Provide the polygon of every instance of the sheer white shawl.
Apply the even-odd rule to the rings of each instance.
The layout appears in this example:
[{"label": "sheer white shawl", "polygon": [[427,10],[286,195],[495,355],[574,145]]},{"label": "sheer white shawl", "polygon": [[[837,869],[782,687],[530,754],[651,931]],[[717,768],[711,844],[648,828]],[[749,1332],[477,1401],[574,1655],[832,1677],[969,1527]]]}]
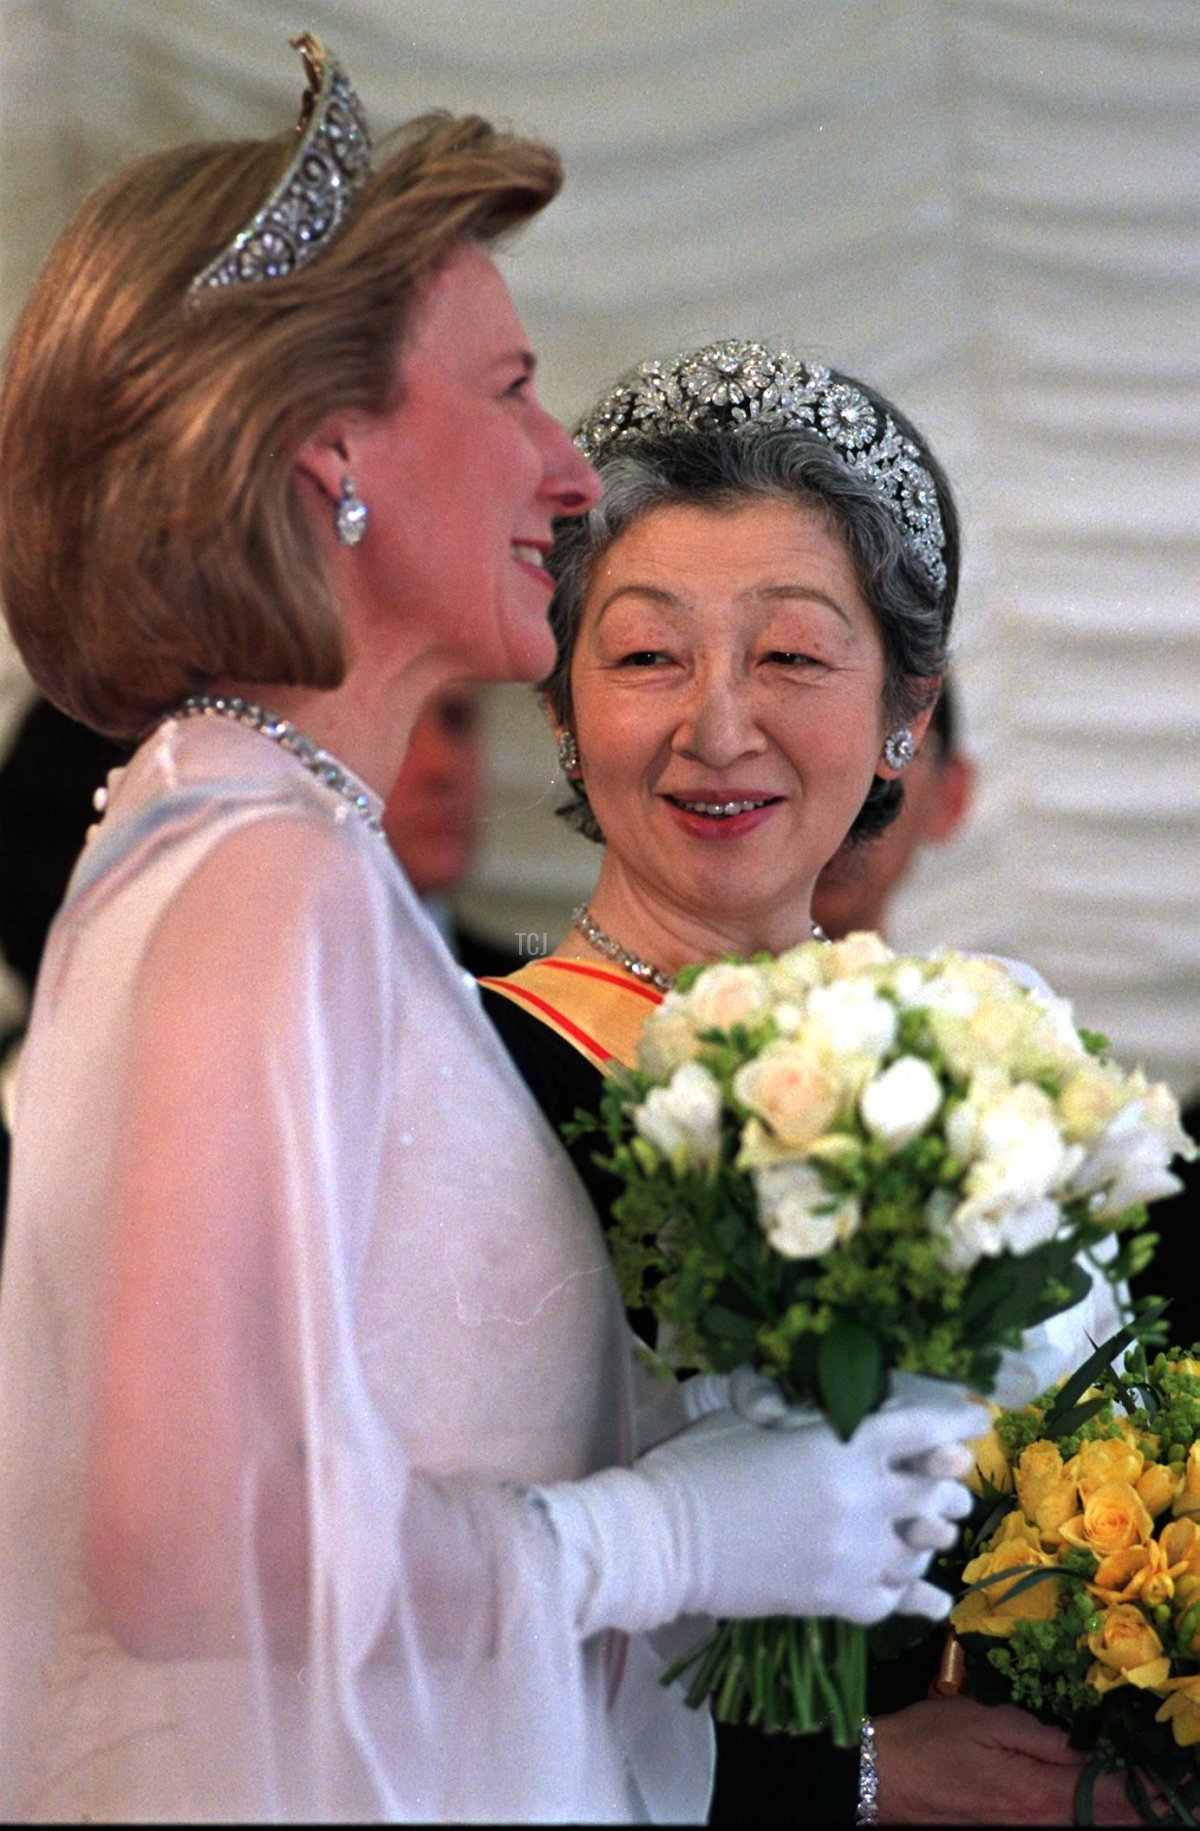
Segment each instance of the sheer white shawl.
[{"label": "sheer white shawl", "polygon": [[340,801],[257,733],[210,722],[165,726],[134,759],[81,863],[46,954],[18,1088],[9,1227],[0,1297],[0,1818],[50,1819],[698,1820],[705,1814],[711,1763],[709,1724],[658,1685],[659,1653],[611,1635],[580,1646],[572,1632],[552,1541],[530,1522],[504,1483],[569,1478],[634,1455],[636,1375],[601,1233],[580,1186],[382,842]]}]

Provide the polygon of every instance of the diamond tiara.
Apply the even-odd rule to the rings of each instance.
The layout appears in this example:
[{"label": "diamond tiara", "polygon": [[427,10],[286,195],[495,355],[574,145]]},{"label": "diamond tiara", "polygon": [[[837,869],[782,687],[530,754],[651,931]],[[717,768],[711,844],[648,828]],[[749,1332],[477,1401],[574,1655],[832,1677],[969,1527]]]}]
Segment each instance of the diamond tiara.
[{"label": "diamond tiara", "polygon": [[846,467],[869,483],[903,535],[908,552],[939,594],[946,586],[945,536],[935,481],[920,461],[920,450],[854,383],[835,377],[827,366],[803,362],[784,349],[774,350],[760,343],[728,339],[666,360],[649,360],[625,376],[579,423],[574,439],[588,460],[596,464],[614,448],[641,437],[691,431],[739,431],[762,423],[808,431],[824,440]]},{"label": "diamond tiara", "polygon": [[303,56],[308,82],[296,131],[302,136],[295,154],[272,194],[247,225],[190,283],[191,295],[206,288],[250,284],[285,277],[309,263],[341,229],[353,198],[370,173],[371,142],[365,112],[342,67],[313,34],[304,34],[289,41]]}]

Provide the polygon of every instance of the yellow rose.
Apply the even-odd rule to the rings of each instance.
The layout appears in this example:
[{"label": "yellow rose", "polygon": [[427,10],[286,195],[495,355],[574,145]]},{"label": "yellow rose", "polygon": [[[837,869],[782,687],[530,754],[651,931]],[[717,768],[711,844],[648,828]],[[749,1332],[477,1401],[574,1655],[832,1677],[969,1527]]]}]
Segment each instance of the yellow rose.
[{"label": "yellow rose", "polygon": [[[1152,1541],[1149,1545],[1137,1545],[1112,1553],[1101,1559],[1088,1589],[1100,1601],[1106,1604],[1130,1602],[1141,1598],[1145,1583],[1166,1572],[1166,1558],[1159,1546]],[[1158,1600],[1168,1599],[1160,1596]]]},{"label": "yellow rose", "polygon": [[1054,1531],[1074,1515],[1079,1502],[1073,1468],[1065,1468],[1058,1447],[1047,1441],[1038,1441],[1028,1446],[1021,1454],[1015,1476],[1016,1491],[1023,1513],[1043,1531]]},{"label": "yellow rose", "polygon": [[1200,1441],[1191,1445],[1186,1462],[1182,1486],[1173,1503],[1172,1511],[1175,1516],[1194,1516],[1200,1514]]},{"label": "yellow rose", "polygon": [[1133,1487],[1126,1481],[1112,1480],[1099,1485],[1085,1501],[1083,1512],[1062,1523],[1059,1529],[1063,1540],[1070,1544],[1090,1550],[1099,1558],[1147,1541],[1152,1534],[1153,1520]]},{"label": "yellow rose", "polygon": [[1019,1510],[1013,1510],[1006,1515],[989,1542],[993,1548],[1002,1543],[1015,1542],[1040,1550],[1044,1548],[1042,1544],[1042,1536],[1037,1526],[1025,1518]]},{"label": "yellow rose", "polygon": [[1174,1473],[1165,1464],[1149,1463],[1135,1482],[1136,1491],[1152,1516],[1156,1516],[1175,1500],[1181,1488],[1182,1478]]},{"label": "yellow rose", "polygon": [[[975,1466],[967,1484],[976,1493],[982,1493],[985,1480],[1000,1492],[1011,1492],[1013,1487],[1013,1472],[1002,1444],[994,1427],[985,1434],[969,1442],[967,1446],[973,1456]],[[993,1415],[999,1409],[992,1406]]]},{"label": "yellow rose", "polygon": [[1133,1604],[1118,1604],[1105,1612],[1098,1632],[1088,1636],[1087,1644],[1096,1661],[1088,1674],[1087,1682],[1102,1692],[1124,1683],[1130,1683],[1140,1688],[1158,1687],[1167,1681],[1171,1662],[1163,1652],[1160,1638],[1140,1608]]},{"label": "yellow rose", "polygon": [[[967,1594],[952,1611],[951,1622],[958,1633],[980,1633],[997,1637],[1009,1637],[1019,1620],[1047,1620],[1055,1613],[1061,1586],[1061,1578],[1045,1578],[1031,1584],[1014,1597],[1010,1593],[1030,1566],[1055,1569],[1055,1559],[1040,1548],[1013,1538],[995,1544],[968,1564],[963,1575],[967,1583],[995,1578],[999,1580]],[[1011,1582],[998,1581],[1012,1572]]]},{"label": "yellow rose", "polygon": [[1157,1687],[1161,1692],[1169,1694],[1156,1714],[1155,1722],[1170,1722],[1176,1745],[1186,1748],[1200,1742],[1200,1674],[1166,1681]]},{"label": "yellow rose", "polygon": [[1186,1576],[1200,1579],[1200,1528],[1193,1519],[1186,1517],[1168,1522],[1159,1535],[1159,1540],[1167,1566],[1175,1578]]},{"label": "yellow rose", "polygon": [[1078,1485],[1081,1498],[1085,1501],[1096,1488],[1109,1481],[1120,1480],[1135,1486],[1143,1470],[1144,1459],[1139,1449],[1125,1438],[1117,1438],[1081,1442],[1078,1454]]}]

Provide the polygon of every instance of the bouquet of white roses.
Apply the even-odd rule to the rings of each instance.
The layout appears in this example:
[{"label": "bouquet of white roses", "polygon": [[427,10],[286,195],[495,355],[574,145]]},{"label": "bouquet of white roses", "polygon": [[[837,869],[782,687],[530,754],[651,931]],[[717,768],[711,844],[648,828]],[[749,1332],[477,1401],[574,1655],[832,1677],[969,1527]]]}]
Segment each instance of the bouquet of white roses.
[{"label": "bouquet of white roses", "polygon": [[[779,1382],[789,1400],[818,1404],[845,1439],[884,1398],[892,1368],[937,1375],[989,1392],[1004,1348],[1030,1327],[1081,1299],[1095,1276],[1118,1281],[1147,1262],[1153,1237],[1139,1233],[1146,1202],[1179,1186],[1166,1165],[1189,1146],[1170,1093],[1102,1058],[1103,1041],[1076,1031],[1067,1003],[1029,991],[998,961],[951,954],[899,958],[871,934],[834,944],[808,943],[779,956],[686,969],[642,1032],[636,1069],[607,1083],[599,1123],[609,1143],[597,1160],[621,1180],[610,1238],[627,1303],[652,1309],[673,1366],[727,1373],[747,1361]],[[828,1726],[841,1744],[856,1740],[865,1684],[865,1632],[846,1623],[729,1623],[693,1655],[690,1703],[712,1696],[718,1716],[801,1733]],[[1111,1232],[1124,1237],[1117,1252],[1096,1251]]]}]

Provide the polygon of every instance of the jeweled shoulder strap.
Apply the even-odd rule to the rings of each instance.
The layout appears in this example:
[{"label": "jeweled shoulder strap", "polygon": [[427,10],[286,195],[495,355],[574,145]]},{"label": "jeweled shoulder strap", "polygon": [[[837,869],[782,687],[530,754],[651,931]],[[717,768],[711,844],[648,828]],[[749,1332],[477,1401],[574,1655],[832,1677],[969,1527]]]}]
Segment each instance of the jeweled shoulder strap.
[{"label": "jeweled shoulder strap", "polygon": [[508,977],[482,977],[478,983],[528,1011],[574,1047],[595,1067],[607,1075],[617,1065],[633,1066],[636,1046],[649,1011],[662,1003],[662,994],[620,972],[572,961],[549,959],[531,962]]}]

